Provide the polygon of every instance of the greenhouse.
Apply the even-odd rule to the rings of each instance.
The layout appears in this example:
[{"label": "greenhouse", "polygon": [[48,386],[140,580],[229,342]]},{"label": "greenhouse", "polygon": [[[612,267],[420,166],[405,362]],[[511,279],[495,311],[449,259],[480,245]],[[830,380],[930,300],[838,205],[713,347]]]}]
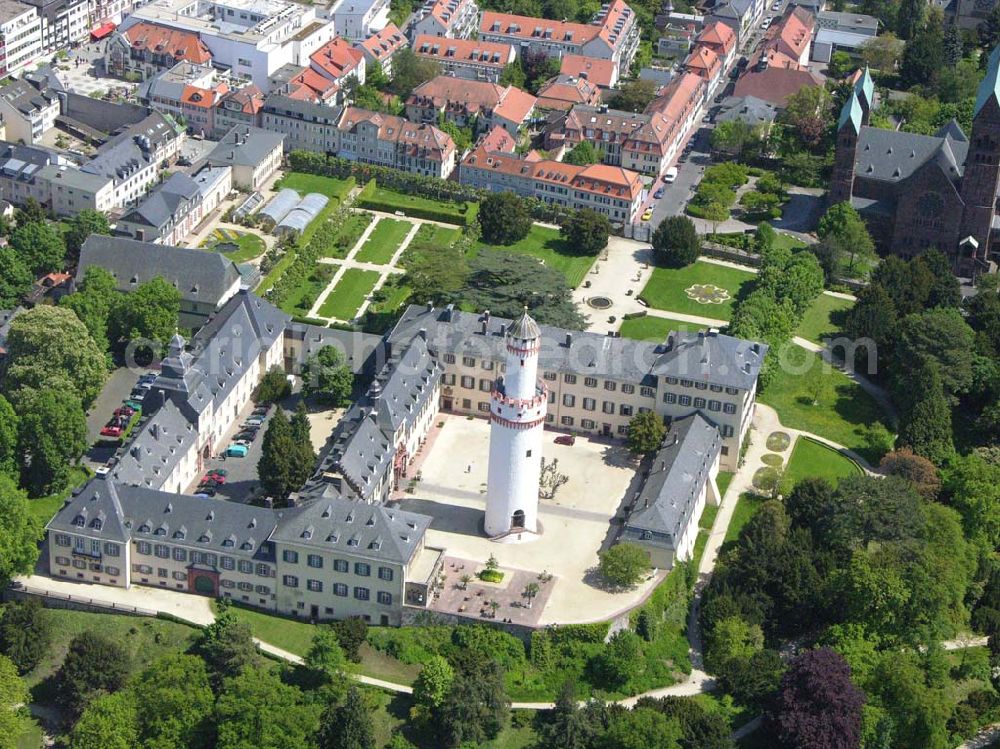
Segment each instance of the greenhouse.
[{"label": "greenhouse", "polygon": [[294,190],[286,188],[279,191],[275,196],[259,213],[262,221],[262,225],[265,230],[270,230],[287,216],[300,202],[300,195]]},{"label": "greenhouse", "polygon": [[328,197],[318,193],[308,193],[300,203],[285,216],[274,229],[275,235],[282,235],[292,233],[300,234],[316,218],[329,202]]}]

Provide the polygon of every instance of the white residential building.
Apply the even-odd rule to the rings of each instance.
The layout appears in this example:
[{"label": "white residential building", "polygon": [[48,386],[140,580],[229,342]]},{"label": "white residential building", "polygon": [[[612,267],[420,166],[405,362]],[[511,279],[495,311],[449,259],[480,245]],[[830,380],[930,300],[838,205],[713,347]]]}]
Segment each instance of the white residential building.
[{"label": "white residential building", "polygon": [[86,38],[89,31],[89,10],[87,0],[22,0],[27,4],[36,8],[40,19],[41,55],[50,55],[60,50],[68,48],[71,44]]},{"label": "white residential building", "polygon": [[0,111],[6,127],[6,136],[8,140],[29,145],[37,143],[39,139],[55,125],[55,121],[60,112],[59,97],[50,89],[37,89],[27,81],[17,80],[0,89]]},{"label": "white residential building", "polygon": [[284,65],[308,66],[308,57],[336,36],[334,20],[318,18],[315,8],[283,0],[156,0],[136,9],[121,24],[120,31],[125,32],[134,25],[145,23],[195,34],[211,53],[212,63],[218,67],[228,68],[235,77],[251,81],[265,92],[268,88],[268,77]]},{"label": "white residential building", "polygon": [[389,22],[389,16],[390,4],[389,0],[338,0],[328,13],[334,21],[337,34],[352,41],[361,41],[382,30]]},{"label": "white residential building", "polygon": [[0,77],[14,76],[22,71],[26,65],[35,61],[42,55],[42,35],[41,28],[42,22],[36,7],[19,3],[14,0],[0,0]]},{"label": "white residential building", "polygon": [[410,27],[411,37],[415,39],[422,35],[460,39],[468,38],[475,34],[480,10],[474,0],[428,0],[417,13],[417,19]]}]

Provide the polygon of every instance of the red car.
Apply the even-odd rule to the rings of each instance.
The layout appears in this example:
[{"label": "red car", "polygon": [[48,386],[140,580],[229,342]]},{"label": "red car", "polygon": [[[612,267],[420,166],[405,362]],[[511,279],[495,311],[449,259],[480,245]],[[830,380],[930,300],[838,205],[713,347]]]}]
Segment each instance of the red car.
[{"label": "red car", "polygon": [[571,435],[559,435],[554,439],[555,444],[570,446],[575,445],[575,436]]},{"label": "red car", "polygon": [[116,423],[110,423],[101,430],[100,435],[104,437],[119,438],[123,431],[123,427]]},{"label": "red car", "polygon": [[203,477],[202,482],[203,483],[213,482],[218,485],[224,485],[226,480],[224,476],[220,474],[213,472],[209,472]]}]

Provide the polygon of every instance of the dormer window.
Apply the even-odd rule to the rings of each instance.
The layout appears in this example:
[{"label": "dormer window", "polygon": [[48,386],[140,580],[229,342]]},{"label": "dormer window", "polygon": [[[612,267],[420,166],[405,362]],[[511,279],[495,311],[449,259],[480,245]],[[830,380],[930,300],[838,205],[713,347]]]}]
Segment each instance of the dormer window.
[{"label": "dormer window", "polygon": [[103,523],[100,518],[96,518],[90,523],[90,527],[95,530],[99,531],[102,529]]},{"label": "dormer window", "polygon": [[86,523],[85,519],[83,515],[77,515],[73,521],[73,525],[77,527],[85,527]]}]

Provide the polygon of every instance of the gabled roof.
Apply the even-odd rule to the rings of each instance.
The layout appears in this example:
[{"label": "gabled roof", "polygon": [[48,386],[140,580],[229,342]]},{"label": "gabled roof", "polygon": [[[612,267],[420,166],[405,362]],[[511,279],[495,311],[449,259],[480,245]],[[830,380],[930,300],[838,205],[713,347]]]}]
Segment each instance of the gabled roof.
[{"label": "gabled roof", "polygon": [[115,277],[117,288],[125,292],[133,291],[139,285],[159,275],[177,288],[183,299],[216,305],[240,278],[234,264],[220,253],[166,246],[124,238],[92,235],[82,244],[76,279],[78,283],[83,279],[86,269],[92,265],[102,267]]},{"label": "gabled roof", "polygon": [[223,137],[209,155],[207,160],[214,165],[247,166],[256,167],[277,149],[281,149],[286,135],[259,128],[243,125],[236,125]]},{"label": "gabled roof", "polygon": [[855,160],[855,172],[858,177],[874,180],[897,183],[908,178],[925,163],[936,158],[946,174],[954,183],[961,177],[969,143],[964,139],[954,139],[948,132],[943,136],[930,136],[864,126],[860,131]]},{"label": "gabled roof", "polygon": [[698,411],[691,415],[673,422],[662,446],[653,458],[651,467],[626,522],[626,536],[629,529],[652,532],[654,537],[645,541],[674,549],[684,531],[698,519],[693,516],[706,483],[711,480],[710,471],[721,451],[721,438],[718,428]]},{"label": "gabled roof", "polygon": [[172,175],[164,182],[150,193],[140,204],[123,216],[122,221],[126,223],[141,224],[156,228],[165,227],[172,218],[178,219],[186,215],[199,193],[198,185],[191,177],[183,173],[179,172]]},{"label": "gabled roof", "polygon": [[132,49],[170,57],[177,61],[185,61],[202,64],[211,64],[212,54],[196,33],[174,29],[147,22],[139,22],[129,28],[122,34]]},{"label": "gabled roof", "polygon": [[768,345],[707,331],[685,333],[673,332],[668,336],[666,348],[658,356],[651,371],[658,376],[670,376],[708,382],[744,389],[753,388],[768,349]]},{"label": "gabled roof", "polygon": [[562,56],[559,73],[563,75],[583,78],[601,87],[610,88],[617,79],[617,69],[614,61],[573,54],[567,54]]},{"label": "gabled roof", "polygon": [[783,108],[790,97],[805,86],[822,86],[824,81],[810,71],[784,67],[772,67],[761,71],[753,70],[739,77],[732,95],[739,96],[753,96],[773,103]]},{"label": "gabled roof", "polygon": [[509,44],[479,40],[443,38],[429,35],[418,35],[414,41],[412,48],[416,55],[432,58],[444,63],[468,63],[476,66],[499,69],[504,67],[515,58],[514,48]]},{"label": "gabled roof", "polygon": [[869,108],[874,107],[874,84],[867,64],[863,70],[859,70],[856,74],[856,80],[854,83],[854,92],[865,101]]},{"label": "gabled roof", "polygon": [[356,70],[363,63],[364,57],[363,52],[353,46],[351,42],[341,37],[335,37],[311,55],[309,59],[313,68],[331,80],[337,81]]},{"label": "gabled roof", "polygon": [[356,46],[377,60],[381,61],[389,58],[396,52],[407,45],[406,38],[394,23],[390,22],[384,28],[360,42]]}]

